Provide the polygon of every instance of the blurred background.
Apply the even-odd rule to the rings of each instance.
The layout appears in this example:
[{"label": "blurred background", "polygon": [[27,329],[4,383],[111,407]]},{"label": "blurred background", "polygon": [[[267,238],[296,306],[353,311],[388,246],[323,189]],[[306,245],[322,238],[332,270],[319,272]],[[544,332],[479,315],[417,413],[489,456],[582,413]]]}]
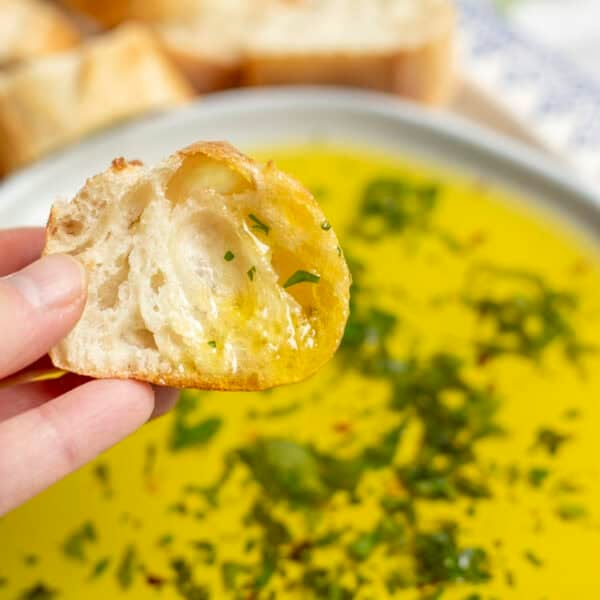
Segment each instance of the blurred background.
[{"label": "blurred background", "polygon": [[460,0],[421,0],[362,2],[351,0],[150,0],[107,1],[81,0],[0,0],[0,172],[4,177],[100,129],[193,100],[197,96],[237,86],[306,83],[345,85],[381,90],[443,110],[453,111],[551,154],[589,180],[600,181],[600,3],[596,0]]}]

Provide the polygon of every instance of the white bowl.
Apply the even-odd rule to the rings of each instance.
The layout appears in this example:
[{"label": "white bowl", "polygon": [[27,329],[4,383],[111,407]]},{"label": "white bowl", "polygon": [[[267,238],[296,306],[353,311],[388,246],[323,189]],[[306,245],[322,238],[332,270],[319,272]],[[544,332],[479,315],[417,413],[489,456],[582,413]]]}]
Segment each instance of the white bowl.
[{"label": "white bowl", "polygon": [[212,95],[177,111],[159,115],[109,130],[54,155],[12,176],[0,186],[0,227],[45,224],[52,201],[58,197],[69,197],[81,187],[87,177],[105,169],[113,158],[120,156],[156,162],[176,149],[198,140],[228,140],[243,149],[285,143],[320,141],[369,146],[395,154],[406,154],[455,168],[518,192],[521,197],[539,202],[565,213],[571,221],[600,236],[600,195],[580,181],[567,168],[522,146],[455,117],[426,111],[413,105],[380,94],[324,88],[302,87],[234,91]]}]

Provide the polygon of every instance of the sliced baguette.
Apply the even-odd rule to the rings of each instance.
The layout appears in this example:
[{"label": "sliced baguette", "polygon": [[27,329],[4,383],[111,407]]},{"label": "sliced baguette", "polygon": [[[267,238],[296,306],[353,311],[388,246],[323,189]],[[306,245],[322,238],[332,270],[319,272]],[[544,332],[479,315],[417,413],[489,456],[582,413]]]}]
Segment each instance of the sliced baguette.
[{"label": "sliced baguette", "polygon": [[163,22],[167,21],[186,20],[194,17],[205,0],[61,0],[62,4],[91,18],[106,27],[112,27],[129,20],[140,20],[149,22],[158,21]]},{"label": "sliced baguette", "polygon": [[452,95],[454,80],[454,53],[455,13],[453,0],[195,0],[176,0],[169,7],[160,1],[119,3],[119,15],[117,19],[106,16],[114,2],[100,3],[89,0],[72,0],[103,22],[129,18],[139,18],[154,22],[166,48],[199,91],[206,92],[234,85],[315,84],[331,84],[361,87],[391,92],[430,104],[442,104]]},{"label": "sliced baguette", "polygon": [[453,91],[454,73],[454,42],[455,16],[452,0],[302,0],[301,2],[272,4],[247,41],[242,79],[248,85],[305,84],[332,84],[367,88],[394,93],[430,104],[439,104],[447,101]]},{"label": "sliced baguette", "polygon": [[80,35],[78,31],[63,14],[54,6],[42,0],[0,0],[0,68],[11,66],[22,61],[42,56],[66,49],[78,44],[80,40]]},{"label": "sliced baguette", "polygon": [[88,272],[88,301],[82,317],[73,331],[49,354],[57,368],[95,377],[133,378],[161,385],[221,390],[258,390],[305,379],[329,360],[339,345],[348,315],[350,275],[333,230],[325,226],[325,217],[310,192],[273,166],[256,163],[225,143],[199,143],[180,151],[153,168],[119,159],[104,173],[90,179],[72,202],[56,202],[49,218],[45,254],[67,253],[77,258]]},{"label": "sliced baguette", "polygon": [[187,82],[166,57],[151,31],[141,25],[130,25],[93,39],[81,48],[22,65],[0,76],[0,173],[7,173],[94,130],[146,112],[179,104],[192,96],[192,90]]}]

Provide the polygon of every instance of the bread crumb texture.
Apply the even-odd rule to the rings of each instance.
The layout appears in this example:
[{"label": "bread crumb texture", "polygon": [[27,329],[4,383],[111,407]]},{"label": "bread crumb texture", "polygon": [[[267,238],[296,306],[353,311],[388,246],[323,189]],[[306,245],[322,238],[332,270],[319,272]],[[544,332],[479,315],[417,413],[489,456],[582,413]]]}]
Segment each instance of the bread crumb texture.
[{"label": "bread crumb texture", "polygon": [[198,143],[174,154],[154,168],[120,158],[105,172],[90,179],[71,202],[56,202],[49,218],[45,254],[67,253],[77,258],[88,271],[88,302],[78,326],[50,353],[56,367],[95,377],[134,378],[162,385],[223,390],[258,390],[305,379],[332,357],[340,342],[348,315],[350,275],[333,230],[321,228],[325,217],[310,192],[271,164],[259,165],[224,142]]}]

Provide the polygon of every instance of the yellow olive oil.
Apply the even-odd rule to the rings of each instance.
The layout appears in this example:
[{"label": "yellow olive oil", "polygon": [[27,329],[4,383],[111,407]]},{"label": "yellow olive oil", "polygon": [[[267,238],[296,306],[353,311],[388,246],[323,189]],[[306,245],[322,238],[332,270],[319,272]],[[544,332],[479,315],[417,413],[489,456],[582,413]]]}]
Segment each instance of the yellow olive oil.
[{"label": "yellow olive oil", "polygon": [[330,225],[337,233],[354,277],[350,319],[342,346],[333,361],[307,382],[258,394],[184,392],[178,408],[0,521],[0,598],[90,600],[110,598],[213,599],[326,599],[444,598],[462,600],[513,598],[529,599],[600,598],[600,435],[600,263],[596,249],[567,225],[534,209],[528,202],[479,181],[406,159],[387,157],[370,151],[331,146],[305,146],[260,151],[258,155],[300,179],[318,197]]}]

